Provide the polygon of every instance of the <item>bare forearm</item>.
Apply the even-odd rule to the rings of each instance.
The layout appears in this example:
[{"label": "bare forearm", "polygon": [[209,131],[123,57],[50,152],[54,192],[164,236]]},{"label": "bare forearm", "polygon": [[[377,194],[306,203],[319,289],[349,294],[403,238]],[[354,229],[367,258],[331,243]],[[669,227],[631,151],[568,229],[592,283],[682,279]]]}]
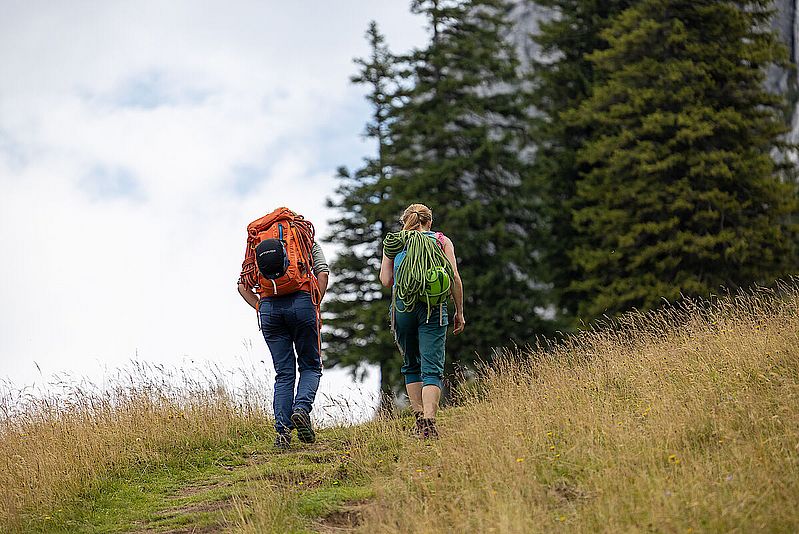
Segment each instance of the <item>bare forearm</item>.
[{"label": "bare forearm", "polygon": [[389,258],[384,254],[383,255],[379,276],[381,283],[384,287],[389,288],[393,285],[393,259]]},{"label": "bare forearm", "polygon": [[329,273],[323,271],[318,274],[317,277],[318,286],[321,294],[320,299],[323,299],[329,284]]},{"label": "bare forearm", "polygon": [[258,295],[247,289],[243,284],[238,284],[238,292],[244,299],[252,308],[257,310],[258,306],[259,299]]},{"label": "bare forearm", "polygon": [[463,314],[463,289],[462,282],[459,276],[457,276],[454,281],[452,292],[455,303],[456,313]]}]

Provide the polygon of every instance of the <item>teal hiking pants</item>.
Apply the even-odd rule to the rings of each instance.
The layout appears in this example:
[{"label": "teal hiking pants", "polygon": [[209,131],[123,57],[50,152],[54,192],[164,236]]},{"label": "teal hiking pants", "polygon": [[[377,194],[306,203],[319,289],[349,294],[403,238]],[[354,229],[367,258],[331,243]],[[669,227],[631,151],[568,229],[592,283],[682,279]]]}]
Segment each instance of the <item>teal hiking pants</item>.
[{"label": "teal hiking pants", "polygon": [[405,384],[421,382],[425,385],[433,385],[441,387],[442,383],[445,358],[445,351],[446,331],[448,323],[448,313],[446,304],[432,306],[429,318],[426,304],[417,303],[412,311],[402,311],[405,305],[398,299],[395,309],[395,328],[396,340],[404,359],[401,371],[405,378]]}]

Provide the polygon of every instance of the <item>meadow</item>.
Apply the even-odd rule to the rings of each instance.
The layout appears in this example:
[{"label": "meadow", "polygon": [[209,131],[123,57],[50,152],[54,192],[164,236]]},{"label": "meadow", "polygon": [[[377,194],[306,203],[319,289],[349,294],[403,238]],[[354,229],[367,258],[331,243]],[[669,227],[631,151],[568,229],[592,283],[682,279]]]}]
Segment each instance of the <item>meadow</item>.
[{"label": "meadow", "polygon": [[273,452],[268,386],[255,380],[234,391],[213,372],[203,379],[166,377],[159,368],[139,366],[106,389],[88,384],[62,385],[58,396],[5,396],[0,405],[0,502],[0,531],[21,532],[473,532],[797,532],[799,526],[799,291],[795,283],[701,302],[687,301],[649,313],[630,313],[552,343],[502,353],[471,382],[453,392],[454,403],[440,414],[441,440],[423,443],[410,435],[411,419],[404,412],[386,413],[366,424],[323,428],[315,445],[295,443],[287,454]]}]

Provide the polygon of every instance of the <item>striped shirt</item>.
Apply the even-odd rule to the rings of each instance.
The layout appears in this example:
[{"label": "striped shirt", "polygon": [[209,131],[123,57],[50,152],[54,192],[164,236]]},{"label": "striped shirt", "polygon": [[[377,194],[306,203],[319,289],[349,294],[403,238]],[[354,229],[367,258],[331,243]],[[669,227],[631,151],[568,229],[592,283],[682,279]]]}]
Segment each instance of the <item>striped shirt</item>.
[{"label": "striped shirt", "polygon": [[315,241],[314,242],[312,249],[313,268],[314,274],[318,276],[321,272],[330,272],[329,267],[323,252],[320,245]]}]

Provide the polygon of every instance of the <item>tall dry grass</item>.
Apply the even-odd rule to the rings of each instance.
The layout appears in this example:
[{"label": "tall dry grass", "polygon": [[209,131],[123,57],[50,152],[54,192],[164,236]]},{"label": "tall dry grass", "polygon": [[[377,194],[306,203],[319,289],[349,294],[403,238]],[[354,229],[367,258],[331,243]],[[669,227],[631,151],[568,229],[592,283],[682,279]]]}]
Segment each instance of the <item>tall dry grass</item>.
[{"label": "tall dry grass", "polygon": [[[363,532],[690,532],[799,532],[799,288],[794,284],[774,293],[765,290],[706,303],[687,303],[655,313],[631,314],[555,345],[506,355],[475,384],[461,392],[461,405],[442,414],[442,440],[428,445],[409,438],[400,419],[381,419],[349,430],[342,482],[355,486],[373,483],[378,496],[364,511]],[[251,370],[242,370],[235,385],[219,370],[204,374],[135,365],[103,387],[65,381],[60,392],[0,392],[0,531],[20,530],[26,514],[43,513],[78,494],[116,467],[154,462],[270,425],[270,388]],[[242,519],[242,525],[305,524],[305,519],[275,515],[276,492],[267,483],[251,517],[264,519],[260,523]]]},{"label": "tall dry grass", "polygon": [[362,532],[381,532],[795,532],[799,530],[799,290],[795,284],[774,292],[765,290],[706,303],[689,302],[655,313],[626,315],[618,321],[572,337],[560,345],[505,356],[502,363],[487,372],[481,386],[466,393],[463,405],[442,420],[443,439],[431,446],[411,443],[378,491],[377,503],[368,510]]},{"label": "tall dry grass", "polygon": [[159,366],[134,364],[121,371],[102,388],[87,382],[63,381],[51,384],[42,391],[4,389],[0,398],[0,500],[0,531],[19,530],[23,525],[24,515],[44,513],[90,487],[91,483],[116,467],[156,462],[165,457],[213,442],[235,437],[238,433],[267,428],[270,424],[270,387],[257,379],[256,373],[243,369],[236,378],[216,368],[172,370]]}]

